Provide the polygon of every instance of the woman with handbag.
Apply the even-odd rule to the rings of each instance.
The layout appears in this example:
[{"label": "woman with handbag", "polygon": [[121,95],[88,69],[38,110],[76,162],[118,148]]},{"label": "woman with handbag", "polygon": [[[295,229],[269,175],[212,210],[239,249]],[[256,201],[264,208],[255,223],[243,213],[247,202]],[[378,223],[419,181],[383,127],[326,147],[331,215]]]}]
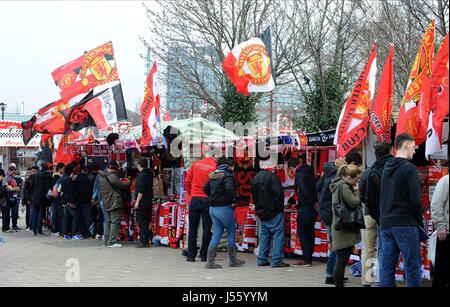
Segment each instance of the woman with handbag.
[{"label": "woman with handbag", "polygon": [[343,287],[345,270],[347,264],[353,249],[354,245],[361,241],[361,236],[359,227],[342,227],[346,212],[350,214],[352,210],[361,210],[362,217],[362,209],[360,201],[359,192],[355,190],[358,178],[362,171],[356,165],[344,165],[338,168],[336,176],[332,181],[330,188],[332,195],[333,212],[332,233],[332,249],[336,254],[336,263],[334,272],[335,284],[336,287]]}]

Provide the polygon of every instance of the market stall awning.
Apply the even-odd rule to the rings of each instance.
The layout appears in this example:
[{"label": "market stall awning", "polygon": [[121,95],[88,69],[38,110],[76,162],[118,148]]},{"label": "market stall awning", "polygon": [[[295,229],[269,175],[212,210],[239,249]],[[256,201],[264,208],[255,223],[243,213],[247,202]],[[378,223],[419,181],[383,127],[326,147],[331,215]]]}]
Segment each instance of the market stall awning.
[{"label": "market stall awning", "polygon": [[[171,133],[176,134],[180,133],[183,139],[187,140],[191,143],[199,143],[204,142],[208,143],[219,142],[227,142],[237,140],[240,138],[232,132],[222,127],[218,124],[201,117],[192,118],[181,120],[175,120],[167,122],[163,122],[159,128],[161,135],[164,130],[174,128],[173,130],[169,130]],[[126,139],[132,138],[135,139],[139,139],[142,134],[142,126],[137,126],[132,128],[131,131],[126,135]]]},{"label": "market stall awning", "polygon": [[[8,121],[0,121],[0,147],[25,147],[23,140],[22,127],[20,122]],[[39,133],[34,137],[33,137],[26,147],[39,147],[41,137]]]}]

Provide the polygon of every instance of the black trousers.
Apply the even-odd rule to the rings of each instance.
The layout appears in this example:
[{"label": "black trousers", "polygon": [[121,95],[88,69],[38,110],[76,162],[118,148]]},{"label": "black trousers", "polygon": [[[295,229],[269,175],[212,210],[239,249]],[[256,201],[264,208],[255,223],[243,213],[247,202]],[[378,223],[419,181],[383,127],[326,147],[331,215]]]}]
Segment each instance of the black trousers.
[{"label": "black trousers", "polygon": [[434,275],[432,286],[435,287],[449,287],[449,280],[450,276],[449,267],[450,256],[449,249],[450,240],[448,234],[445,241],[437,240],[435,260]]},{"label": "black trousers", "polygon": [[141,202],[139,205],[138,209],[136,211],[136,223],[137,221],[139,227],[139,231],[140,243],[144,245],[149,245],[151,233],[150,230],[150,226],[152,219],[152,204],[150,203],[145,203]]},{"label": "black trousers", "polygon": [[312,208],[307,207],[303,207],[298,210],[298,234],[302,249],[303,256],[303,260],[308,263],[312,263],[312,258],[314,250],[315,242],[315,224],[317,217],[316,211]]},{"label": "black trousers", "polygon": [[195,258],[197,254],[197,244],[198,228],[200,221],[200,217],[202,220],[202,229],[203,227],[202,243],[200,251],[200,256],[203,260],[207,258],[207,252],[212,236],[211,230],[212,228],[212,220],[209,211],[210,206],[208,198],[192,197],[189,207],[189,223],[188,246],[188,258]]},{"label": "black trousers", "polygon": [[344,285],[344,281],[345,269],[347,265],[353,250],[353,246],[339,250],[336,251],[336,262],[334,271],[335,285],[337,287],[343,287]]}]

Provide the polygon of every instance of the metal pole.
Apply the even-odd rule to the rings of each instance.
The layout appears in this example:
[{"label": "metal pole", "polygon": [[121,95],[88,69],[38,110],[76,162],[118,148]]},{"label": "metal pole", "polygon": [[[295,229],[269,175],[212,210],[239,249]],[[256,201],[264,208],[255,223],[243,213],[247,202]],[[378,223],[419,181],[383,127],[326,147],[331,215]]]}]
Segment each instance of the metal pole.
[{"label": "metal pole", "polygon": [[271,110],[269,110],[270,116],[270,123],[274,122],[273,121],[273,91],[270,91],[270,105],[269,109]]}]

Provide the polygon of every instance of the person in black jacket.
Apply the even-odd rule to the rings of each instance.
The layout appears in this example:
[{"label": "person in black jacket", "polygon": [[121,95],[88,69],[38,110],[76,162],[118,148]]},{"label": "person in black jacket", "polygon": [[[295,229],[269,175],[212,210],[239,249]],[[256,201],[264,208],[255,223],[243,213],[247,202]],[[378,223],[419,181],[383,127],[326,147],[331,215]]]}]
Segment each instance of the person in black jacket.
[{"label": "person in black jacket", "polygon": [[33,235],[35,236],[38,234],[43,234],[42,230],[43,224],[43,217],[45,208],[50,205],[50,201],[47,196],[48,192],[52,189],[52,178],[50,173],[48,170],[48,162],[41,162],[41,170],[36,173],[33,177],[31,184],[32,196],[31,200],[32,204],[32,227]]},{"label": "person in black jacket", "polygon": [[63,226],[64,240],[79,240],[83,239],[78,232],[78,213],[76,207],[77,198],[75,185],[73,180],[76,163],[70,163],[65,167],[65,171],[63,176],[61,179],[61,191],[60,196],[62,205],[64,209]]},{"label": "person in black jacket", "polygon": [[75,186],[77,198],[77,208],[79,219],[79,233],[84,237],[95,237],[95,227],[91,209],[91,201],[93,193],[93,182],[89,176],[89,170],[87,166],[81,164],[80,169],[80,173],[77,174],[75,178]]},{"label": "person in black jacket", "polygon": [[[284,212],[284,195],[281,183],[278,177],[272,172],[267,169],[276,167],[276,161],[269,160],[267,161],[260,161],[261,170],[256,174],[252,181],[252,196],[257,215],[260,221],[259,227],[259,251],[257,263],[258,266],[289,267],[289,264],[283,263],[284,231],[285,223]],[[272,260],[270,263],[268,260],[270,249],[271,237],[273,238],[272,247]]]},{"label": "person in black jacket", "polygon": [[[52,199],[51,209],[52,211],[51,218],[52,216],[51,224],[51,228],[52,236],[57,237],[61,235],[62,231],[63,209],[59,197],[57,197]],[[61,182],[59,182],[64,173],[65,164],[61,162],[56,165],[55,173],[53,173],[52,182],[52,188],[58,190],[57,186]]]},{"label": "person in black jacket", "polygon": [[296,172],[296,189],[299,197],[298,204],[299,208],[297,221],[298,225],[298,232],[303,254],[303,260],[299,261],[296,265],[300,265],[308,267],[312,265],[312,256],[314,251],[315,239],[315,224],[317,217],[317,212],[314,206],[317,200],[316,187],[317,182],[316,177],[312,168],[301,160],[300,166]]},{"label": "person in black jacket", "polygon": [[209,198],[210,204],[210,213],[213,223],[213,236],[208,248],[206,269],[217,269],[222,267],[215,263],[215,259],[216,251],[225,228],[227,230],[229,258],[229,267],[235,267],[243,265],[246,262],[237,259],[236,240],[236,224],[232,204],[236,201],[237,193],[235,178],[233,173],[234,167],[234,161],[223,157],[220,157],[217,162],[218,167],[216,171],[210,174],[209,180],[205,185],[203,189],[205,193]]},{"label": "person in black jacket", "polygon": [[380,261],[380,287],[395,287],[395,270],[400,252],[403,256],[406,275],[406,283],[408,287],[420,287],[422,278],[421,267],[421,240],[425,239],[423,232],[422,197],[420,180],[417,168],[410,162],[415,152],[415,142],[413,137],[407,134],[401,134],[396,137],[394,144],[397,152],[395,158],[388,159],[382,176],[380,198],[380,222],[382,247]]},{"label": "person in black jacket", "polygon": [[[368,273],[372,265],[372,261],[369,260],[377,258],[377,235],[380,211],[379,207],[380,189],[382,175],[386,162],[394,156],[390,156],[390,145],[386,142],[375,142],[374,145],[375,154],[377,161],[369,168],[364,171],[359,184],[360,198],[364,206],[365,213],[364,220],[366,228],[364,230],[364,246],[362,254],[362,285],[366,287],[370,287],[371,281],[367,279]],[[378,245],[378,255],[380,255],[379,251],[380,247]]]},{"label": "person in black jacket", "polygon": [[148,161],[143,158],[138,161],[138,167],[139,173],[137,181],[136,193],[137,195],[135,204],[136,214],[136,220],[139,226],[140,234],[140,243],[136,246],[139,248],[146,248],[150,247],[150,225],[152,217],[153,184],[153,174],[152,170],[148,168]]},{"label": "person in black jacket", "polygon": [[[328,242],[332,243],[332,233],[331,228],[333,216],[332,209],[332,194],[330,190],[330,185],[332,181],[335,177],[337,172],[337,168],[334,161],[328,161],[323,165],[324,172],[323,176],[317,184],[316,188],[318,195],[319,215],[327,230]],[[334,284],[334,271],[336,260],[336,254],[330,247],[330,251],[327,263],[325,274],[326,275],[325,284]]]},{"label": "person in black jacket", "polygon": [[32,207],[31,200],[32,196],[31,192],[31,185],[32,177],[37,173],[38,169],[39,168],[35,165],[34,165],[29,168],[25,177],[24,183],[22,187],[21,195],[22,201],[22,206],[25,206],[26,214],[25,218],[26,220],[26,224],[27,232],[31,232],[32,230]]}]

